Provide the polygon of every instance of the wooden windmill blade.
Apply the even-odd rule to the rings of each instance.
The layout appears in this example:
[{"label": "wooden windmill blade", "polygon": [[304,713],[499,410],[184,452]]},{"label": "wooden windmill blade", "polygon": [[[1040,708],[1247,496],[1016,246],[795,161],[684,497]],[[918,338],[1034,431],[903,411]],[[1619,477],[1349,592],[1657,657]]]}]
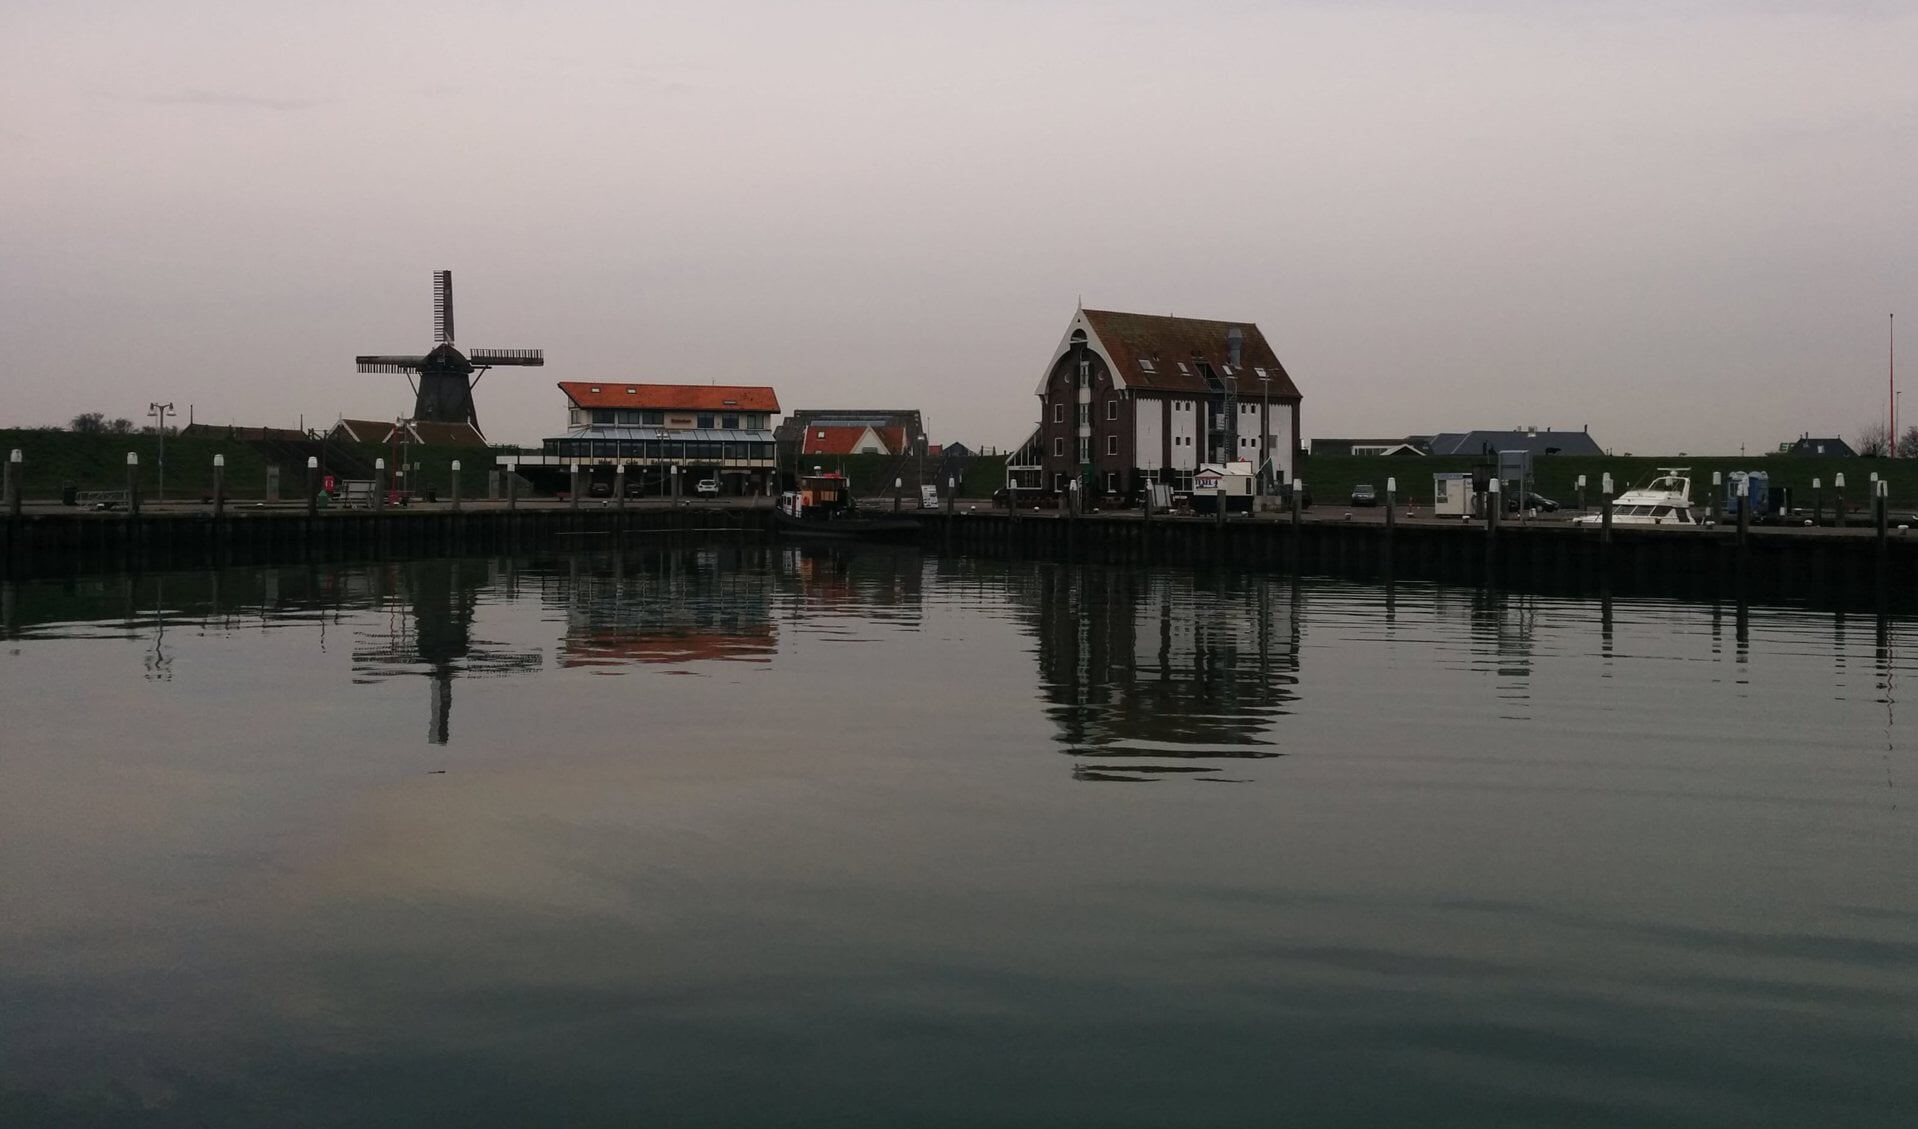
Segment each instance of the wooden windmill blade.
[{"label": "wooden windmill blade", "polygon": [[354,358],[358,371],[364,373],[417,373],[426,363],[427,357],[420,355],[361,355]]},{"label": "wooden windmill blade", "polygon": [[439,270],[434,272],[434,330],[436,344],[451,344],[456,342],[452,283],[450,270]]},{"label": "wooden windmill blade", "polygon": [[466,353],[474,367],[511,366],[544,366],[543,351],[539,349],[502,349],[476,348]]}]

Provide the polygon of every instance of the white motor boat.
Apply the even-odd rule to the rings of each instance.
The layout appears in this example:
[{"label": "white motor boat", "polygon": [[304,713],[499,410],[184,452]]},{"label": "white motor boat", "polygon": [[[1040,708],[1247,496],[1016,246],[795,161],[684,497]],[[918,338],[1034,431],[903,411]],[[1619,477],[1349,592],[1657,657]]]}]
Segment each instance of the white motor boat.
[{"label": "white motor boat", "polygon": [[[1687,467],[1658,468],[1658,474],[1644,486],[1625,491],[1613,500],[1612,519],[1614,525],[1697,525],[1692,513],[1689,471]],[[1603,519],[1602,514],[1590,514],[1574,519],[1579,524],[1600,524]]]}]

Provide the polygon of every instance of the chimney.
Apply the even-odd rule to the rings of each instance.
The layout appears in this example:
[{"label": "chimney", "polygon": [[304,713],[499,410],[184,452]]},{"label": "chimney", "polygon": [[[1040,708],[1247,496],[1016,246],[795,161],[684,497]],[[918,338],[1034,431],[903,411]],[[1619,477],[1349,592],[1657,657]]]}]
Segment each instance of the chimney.
[{"label": "chimney", "polygon": [[1242,366],[1243,336],[1241,329],[1234,325],[1228,330],[1227,339],[1228,363],[1236,369]]}]

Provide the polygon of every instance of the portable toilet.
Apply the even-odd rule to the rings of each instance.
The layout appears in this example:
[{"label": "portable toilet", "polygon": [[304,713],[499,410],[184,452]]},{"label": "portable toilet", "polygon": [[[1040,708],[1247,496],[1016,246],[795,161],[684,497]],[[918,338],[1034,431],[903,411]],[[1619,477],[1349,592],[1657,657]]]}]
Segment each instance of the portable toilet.
[{"label": "portable toilet", "polygon": [[1735,519],[1739,513],[1741,500],[1738,495],[1738,486],[1741,481],[1747,483],[1747,501],[1751,506],[1750,514],[1754,518],[1771,513],[1771,502],[1767,472],[1732,471],[1725,477],[1724,513]]}]

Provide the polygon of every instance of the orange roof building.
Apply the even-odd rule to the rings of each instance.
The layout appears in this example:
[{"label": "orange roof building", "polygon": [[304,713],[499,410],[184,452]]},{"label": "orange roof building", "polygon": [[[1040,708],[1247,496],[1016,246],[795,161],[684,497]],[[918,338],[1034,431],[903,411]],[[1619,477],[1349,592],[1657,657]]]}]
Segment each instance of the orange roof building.
[{"label": "orange roof building", "polygon": [[776,464],[773,431],[780,407],[775,390],[768,386],[680,385],[611,381],[564,381],[557,384],[567,401],[567,434],[544,440],[539,455],[502,456],[499,461],[518,470],[521,475],[558,491],[583,490],[600,496],[622,491],[630,495],[698,493],[753,494],[772,491]]}]

